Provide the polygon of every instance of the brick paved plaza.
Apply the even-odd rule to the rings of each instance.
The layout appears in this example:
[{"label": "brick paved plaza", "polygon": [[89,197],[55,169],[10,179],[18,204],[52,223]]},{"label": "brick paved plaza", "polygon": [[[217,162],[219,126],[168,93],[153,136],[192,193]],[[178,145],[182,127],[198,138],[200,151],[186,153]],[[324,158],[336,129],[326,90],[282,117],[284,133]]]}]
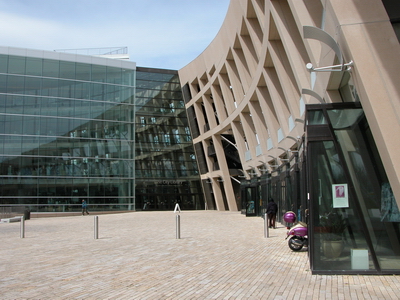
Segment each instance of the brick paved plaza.
[{"label": "brick paved plaza", "polygon": [[1,248],[0,253],[0,299],[399,299],[400,276],[339,276],[311,275],[306,252],[294,253],[287,246],[285,239],[286,230],[283,226],[271,231],[269,239],[264,237],[263,219],[258,217],[247,218],[237,212],[197,211],[182,211],[181,216],[181,239],[176,239],[176,220],[174,212],[138,212],[119,214],[99,215],[99,239],[94,239],[94,215],[82,216],[35,218],[25,221],[25,238],[20,238],[20,223],[0,223]]}]

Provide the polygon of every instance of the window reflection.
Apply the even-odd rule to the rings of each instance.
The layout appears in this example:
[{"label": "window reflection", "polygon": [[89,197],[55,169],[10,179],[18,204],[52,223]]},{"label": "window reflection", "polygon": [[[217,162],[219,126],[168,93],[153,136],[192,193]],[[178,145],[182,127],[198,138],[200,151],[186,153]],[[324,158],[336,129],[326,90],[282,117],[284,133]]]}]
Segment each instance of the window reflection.
[{"label": "window reflection", "polygon": [[[56,60],[0,55],[0,68],[5,75],[0,75],[0,167],[3,196],[1,203],[32,205],[32,210],[64,212],[78,210],[81,198],[86,199],[93,209],[110,210],[135,209],[133,178],[137,174],[138,190],[144,192],[135,197],[141,208],[145,202],[148,209],[170,209],[178,201],[184,209],[199,209],[203,207],[196,163],[177,73],[137,71],[137,94],[134,95],[135,71],[129,69]],[[144,127],[136,132],[137,142],[134,149],[134,124]],[[135,120],[134,104],[139,114]],[[142,157],[135,161],[135,152]]]},{"label": "window reflection", "polygon": [[201,191],[196,162],[193,160],[194,152],[191,142],[187,137],[188,124],[177,75],[139,71],[137,72],[136,125],[136,147],[135,151],[137,157],[135,169],[137,186],[136,193],[139,208],[146,210],[155,210],[174,209],[175,203],[179,203],[181,208],[198,209],[204,206],[201,200]]},{"label": "window reflection", "polygon": [[[132,103],[134,70],[92,65],[88,64],[53,60],[0,55],[0,67],[3,73],[11,73],[0,77],[0,82],[4,82],[0,89],[0,150],[0,179],[3,183],[1,204],[32,204],[31,210],[44,211],[71,211],[79,209],[80,198],[85,197],[90,205],[97,206],[100,210],[134,209],[133,190],[126,187],[132,185],[133,146],[133,136],[130,129],[133,123],[133,108]],[[89,82],[93,78],[97,83]]]}]

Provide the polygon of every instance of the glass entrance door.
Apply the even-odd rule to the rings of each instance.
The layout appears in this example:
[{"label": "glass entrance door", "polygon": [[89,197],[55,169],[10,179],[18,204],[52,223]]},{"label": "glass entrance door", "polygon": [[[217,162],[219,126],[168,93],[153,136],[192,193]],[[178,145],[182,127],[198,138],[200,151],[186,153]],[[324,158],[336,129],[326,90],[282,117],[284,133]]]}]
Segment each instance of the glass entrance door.
[{"label": "glass entrance door", "polygon": [[246,216],[256,216],[256,202],[255,197],[256,191],[256,187],[253,187],[249,186],[245,188],[245,192],[246,210]]},{"label": "glass entrance door", "polygon": [[362,109],[359,104],[335,105],[331,104],[319,107],[308,107],[307,116],[309,121],[307,128],[308,139],[307,143],[308,155],[307,161],[309,178],[309,188],[311,217],[309,230],[310,240],[310,256],[312,272],[316,274],[363,273],[377,273],[400,274],[400,214],[381,161],[370,129]]}]

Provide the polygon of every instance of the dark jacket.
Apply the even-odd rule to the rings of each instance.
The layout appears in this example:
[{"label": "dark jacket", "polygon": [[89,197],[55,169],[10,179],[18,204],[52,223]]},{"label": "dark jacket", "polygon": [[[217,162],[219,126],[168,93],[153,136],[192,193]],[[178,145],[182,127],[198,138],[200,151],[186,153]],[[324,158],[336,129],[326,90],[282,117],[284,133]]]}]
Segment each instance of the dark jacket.
[{"label": "dark jacket", "polygon": [[267,206],[267,211],[266,209],[267,214],[276,214],[278,209],[277,205],[274,201],[270,201]]}]

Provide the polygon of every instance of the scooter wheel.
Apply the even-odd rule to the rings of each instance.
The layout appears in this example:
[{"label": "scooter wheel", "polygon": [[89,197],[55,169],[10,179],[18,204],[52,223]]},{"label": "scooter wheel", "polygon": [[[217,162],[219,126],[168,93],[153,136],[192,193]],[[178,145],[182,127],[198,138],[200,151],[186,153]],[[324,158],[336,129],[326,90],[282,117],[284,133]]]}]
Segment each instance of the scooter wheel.
[{"label": "scooter wheel", "polygon": [[288,244],[289,248],[294,251],[300,251],[303,247],[303,242],[296,237],[294,236],[289,239]]}]

